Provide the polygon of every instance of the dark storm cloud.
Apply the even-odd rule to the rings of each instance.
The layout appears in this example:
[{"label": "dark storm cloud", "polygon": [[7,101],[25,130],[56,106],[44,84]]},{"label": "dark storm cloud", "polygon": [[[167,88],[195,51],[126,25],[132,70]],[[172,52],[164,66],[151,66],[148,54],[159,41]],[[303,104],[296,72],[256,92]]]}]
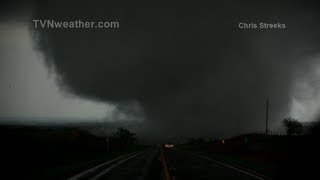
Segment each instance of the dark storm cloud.
[{"label": "dark storm cloud", "polygon": [[33,5],[33,1],[25,1],[19,0],[13,1],[5,0],[0,2],[0,22],[4,22],[13,21],[19,22],[24,21],[30,17],[30,14],[34,4]]},{"label": "dark storm cloud", "polygon": [[[290,99],[290,88],[300,65],[313,65],[303,57],[319,52],[319,15],[316,11],[318,6],[313,3],[285,2],[263,3],[245,1],[240,2],[188,1],[99,1],[37,2],[33,19],[53,19],[57,21],[71,21],[80,19],[84,21],[120,21],[120,29],[34,29],[34,37],[40,50],[45,53],[48,67],[54,69],[60,77],[60,82],[65,89],[79,96],[107,102],[117,103],[140,102],[149,123],[156,123],[179,134],[212,134],[228,134],[237,132],[235,122],[240,121],[240,130],[261,130],[264,124],[264,101],[269,96],[271,104],[271,122],[279,121],[280,113],[286,113]],[[285,23],[287,28],[266,30],[256,29],[238,29],[238,22],[255,23]],[[31,29],[35,26],[31,23]]]}]

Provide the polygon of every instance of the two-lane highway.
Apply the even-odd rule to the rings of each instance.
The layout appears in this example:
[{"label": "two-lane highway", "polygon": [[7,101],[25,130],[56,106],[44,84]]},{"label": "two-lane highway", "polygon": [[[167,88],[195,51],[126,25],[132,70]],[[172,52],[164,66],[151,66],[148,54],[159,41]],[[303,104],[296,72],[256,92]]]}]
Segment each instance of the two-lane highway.
[{"label": "two-lane highway", "polygon": [[103,179],[112,180],[150,180],[148,179],[160,180],[161,175],[162,171],[160,161],[158,160],[159,156],[159,148],[152,148],[145,151],[141,152],[132,153],[115,159],[84,171],[68,179],[71,180],[105,180]]},{"label": "two-lane highway", "polygon": [[160,178],[161,168],[157,165],[158,170],[152,169],[154,166],[155,161],[158,159],[159,155],[159,151],[153,150],[149,150],[134,157],[130,160],[116,167],[111,171],[103,174],[98,178],[95,179],[108,180],[146,180],[151,179],[149,178],[155,174],[151,173],[154,172],[158,173],[156,177]]},{"label": "two-lane highway", "polygon": [[174,148],[172,149],[164,149],[163,154],[169,170],[170,175],[174,177],[170,179],[183,180],[247,180],[258,179],[262,180],[264,179],[253,174],[231,166],[212,160],[190,153],[178,150]]},{"label": "two-lane highway", "polygon": [[[89,169],[76,175],[68,180],[81,180],[85,179],[92,180],[252,180],[254,179],[263,180],[262,176],[258,176],[255,174],[249,172],[211,159],[173,148],[169,149],[151,148],[145,151],[133,153],[123,156]],[[158,161],[161,159],[162,162]]]}]

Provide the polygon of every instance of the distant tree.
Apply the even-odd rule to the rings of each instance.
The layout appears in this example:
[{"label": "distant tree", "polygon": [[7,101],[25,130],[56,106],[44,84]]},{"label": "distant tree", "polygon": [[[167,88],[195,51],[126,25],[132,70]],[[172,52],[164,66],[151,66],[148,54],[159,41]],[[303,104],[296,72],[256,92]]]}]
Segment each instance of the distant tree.
[{"label": "distant tree", "polygon": [[136,135],[128,130],[129,129],[122,128],[118,128],[115,134],[113,135],[117,138],[124,144],[133,144],[135,143],[137,139],[136,140]]},{"label": "distant tree", "polygon": [[187,143],[188,144],[195,144],[196,139],[194,138],[188,138]]},{"label": "distant tree", "polygon": [[302,123],[296,120],[297,119],[289,118],[285,118],[283,121],[283,125],[286,129],[287,135],[289,136],[296,135],[300,135],[302,133],[303,127]]},{"label": "distant tree", "polygon": [[189,144],[202,144],[206,142],[204,138],[198,137],[200,138],[189,138],[187,142]]},{"label": "distant tree", "polygon": [[196,139],[196,142],[197,144],[201,144],[205,143],[205,139],[200,137]]}]

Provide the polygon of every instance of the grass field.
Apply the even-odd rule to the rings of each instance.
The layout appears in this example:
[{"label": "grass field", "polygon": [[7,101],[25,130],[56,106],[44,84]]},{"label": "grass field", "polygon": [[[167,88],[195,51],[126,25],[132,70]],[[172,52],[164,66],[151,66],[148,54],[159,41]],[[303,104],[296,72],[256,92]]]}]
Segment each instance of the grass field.
[{"label": "grass field", "polygon": [[242,167],[266,176],[272,177],[276,176],[276,175],[281,167],[280,167],[289,157],[289,152],[291,147],[298,141],[302,140],[305,137],[298,137],[276,136],[256,134],[246,134],[243,135],[224,140],[218,140],[214,142],[202,143],[186,144],[182,144],[177,146],[179,149],[206,156],[216,160],[224,162],[228,164]]},{"label": "grass field", "polygon": [[1,146],[0,150],[1,166],[1,170],[3,177],[11,177],[11,179],[64,179],[72,176],[80,172],[121,155],[146,148],[146,146],[137,144],[125,144],[119,139],[115,139],[109,138],[110,142],[106,143],[106,137],[101,137],[93,135],[85,131],[73,128],[31,127],[9,126],[0,126],[0,138]]}]

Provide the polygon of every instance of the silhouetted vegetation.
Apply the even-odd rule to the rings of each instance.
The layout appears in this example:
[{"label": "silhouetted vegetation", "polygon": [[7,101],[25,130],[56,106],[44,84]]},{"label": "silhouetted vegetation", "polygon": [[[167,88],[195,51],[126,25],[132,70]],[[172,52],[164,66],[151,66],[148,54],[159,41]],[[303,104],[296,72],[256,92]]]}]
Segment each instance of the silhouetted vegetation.
[{"label": "silhouetted vegetation", "polygon": [[[97,163],[124,153],[136,150],[141,146],[135,144],[137,138],[128,130],[120,128],[110,139],[110,143],[106,141],[106,137],[93,135],[86,131],[76,128],[37,127],[17,126],[0,126],[0,143],[1,141],[0,157],[5,170],[14,177],[15,176],[23,177],[23,179],[50,179],[45,173],[49,172],[54,173],[62,173],[57,171],[65,171],[62,175],[66,177],[70,176],[76,173],[73,166],[75,166],[79,169],[87,168],[91,163],[91,166]],[[57,179],[57,177],[53,175],[52,179]]]},{"label": "silhouetted vegetation", "polygon": [[116,138],[123,143],[127,145],[133,144],[136,143],[137,139],[135,134],[131,132],[127,129],[122,128],[118,128],[116,133],[115,133],[113,137]]},{"label": "silhouetted vegetation", "polygon": [[261,174],[266,175],[274,179],[315,179],[318,175],[318,170],[316,165],[320,160],[320,148],[318,144],[320,137],[320,120],[316,123],[310,123],[309,128],[310,132],[302,134],[303,126],[299,121],[290,118],[284,119],[284,126],[286,124],[288,136],[259,134],[245,134],[226,139],[202,143],[196,143],[193,140],[178,146],[179,148],[201,154],[227,163],[233,165],[237,165],[252,170]]},{"label": "silhouetted vegetation", "polygon": [[301,123],[295,119],[291,118],[285,118],[283,121],[283,125],[285,128],[288,136],[297,135],[301,135],[303,130],[303,126],[302,123]]},{"label": "silhouetted vegetation", "polygon": [[293,136],[289,138],[288,136],[283,136],[260,134],[253,133],[251,134],[245,134],[226,139],[222,139],[208,142],[200,143],[193,143],[196,141],[189,141],[188,143],[178,146],[179,148],[198,153],[205,155],[218,160],[223,161],[229,164],[236,165],[249,169],[253,170],[260,173],[268,176],[275,177],[280,173],[277,171],[283,167],[279,167],[279,163],[286,162],[290,157],[288,153],[290,149],[296,142],[300,142],[305,137],[301,136]]}]

